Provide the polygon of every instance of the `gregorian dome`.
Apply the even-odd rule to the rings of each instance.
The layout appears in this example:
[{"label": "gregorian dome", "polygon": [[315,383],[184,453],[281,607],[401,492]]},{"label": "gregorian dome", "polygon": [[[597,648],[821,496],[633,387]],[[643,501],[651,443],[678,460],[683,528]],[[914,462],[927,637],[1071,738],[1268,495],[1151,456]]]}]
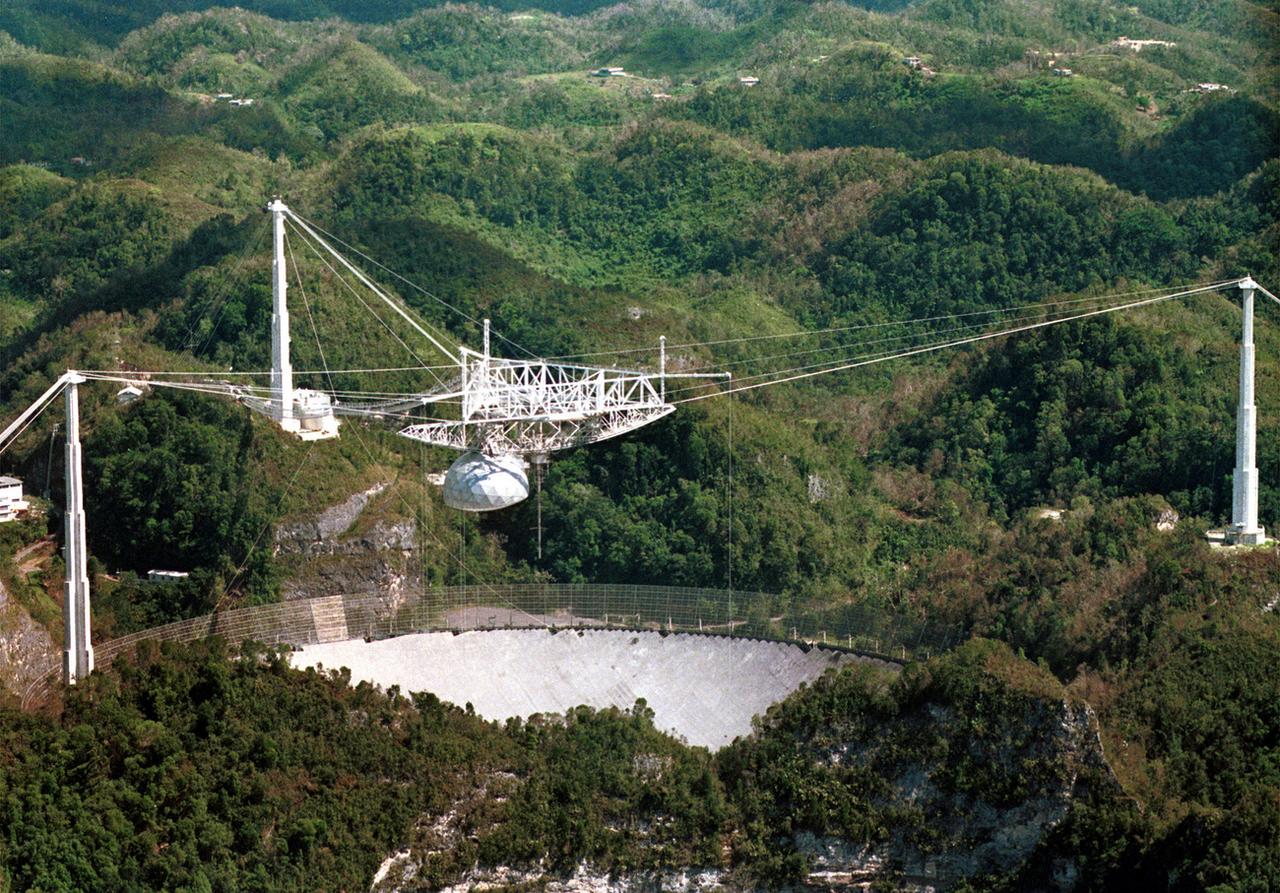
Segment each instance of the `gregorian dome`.
[{"label": "gregorian dome", "polygon": [[478,512],[500,510],[521,502],[529,496],[529,485],[523,462],[518,455],[489,456],[474,450],[462,454],[449,468],[443,484],[443,497],[446,505],[463,511]]}]

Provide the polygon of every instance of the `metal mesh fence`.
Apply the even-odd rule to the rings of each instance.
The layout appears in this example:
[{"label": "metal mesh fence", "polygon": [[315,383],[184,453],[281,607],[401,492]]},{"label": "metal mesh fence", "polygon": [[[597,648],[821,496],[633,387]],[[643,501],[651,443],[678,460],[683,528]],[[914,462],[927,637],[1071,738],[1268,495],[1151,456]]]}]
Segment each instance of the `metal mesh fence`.
[{"label": "metal mesh fence", "polygon": [[[144,640],[186,642],[217,635],[235,644],[246,640],[299,646],[357,638],[372,640],[418,632],[573,626],[706,633],[831,645],[894,660],[924,658],[957,644],[963,637],[963,629],[943,629],[924,620],[867,604],[816,608],[799,604],[784,596],[759,592],[622,584],[552,584],[520,583],[431,588],[419,593],[392,595],[328,596],[234,609],[175,622],[95,644],[96,666],[103,668]],[[52,667],[28,687],[21,701],[25,708],[46,702],[61,679],[61,668]]]}]

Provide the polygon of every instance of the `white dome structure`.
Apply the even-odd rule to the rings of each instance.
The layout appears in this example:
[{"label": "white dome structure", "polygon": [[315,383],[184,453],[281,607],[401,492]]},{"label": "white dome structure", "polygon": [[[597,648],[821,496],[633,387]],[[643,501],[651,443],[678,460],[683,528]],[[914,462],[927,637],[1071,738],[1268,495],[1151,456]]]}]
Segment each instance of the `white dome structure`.
[{"label": "white dome structure", "polygon": [[488,456],[473,450],[462,454],[449,468],[443,483],[443,498],[446,505],[463,511],[482,512],[504,509],[525,500],[529,495],[529,485],[523,462],[518,455]]}]

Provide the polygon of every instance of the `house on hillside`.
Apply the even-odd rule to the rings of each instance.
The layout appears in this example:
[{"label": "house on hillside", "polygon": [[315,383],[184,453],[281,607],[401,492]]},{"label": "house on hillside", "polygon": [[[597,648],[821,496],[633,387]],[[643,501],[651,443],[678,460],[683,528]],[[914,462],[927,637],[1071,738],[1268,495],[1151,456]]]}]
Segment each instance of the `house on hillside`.
[{"label": "house on hillside", "polygon": [[617,77],[625,77],[626,73],[623,67],[602,67],[590,72],[589,76],[602,78]]},{"label": "house on hillside", "polygon": [[147,574],[147,580],[150,582],[165,583],[176,583],[185,581],[189,577],[189,573],[180,571],[159,569],[150,569]]},{"label": "house on hillside", "polygon": [[238,98],[229,100],[229,105],[239,107],[246,107],[254,105],[255,101],[253,98]]},{"label": "house on hillside", "polygon": [[1172,47],[1176,46],[1176,42],[1157,39],[1131,39],[1126,36],[1121,36],[1112,42],[1112,46],[1137,52],[1149,47]]},{"label": "house on hillside", "polygon": [[141,388],[134,384],[127,384],[116,393],[116,402],[121,405],[127,405],[137,401],[144,396],[144,392]]},{"label": "house on hillside", "polygon": [[1226,85],[1218,83],[1205,82],[1197,84],[1191,92],[1196,92],[1202,94],[1208,94],[1218,92],[1234,92],[1233,89]]},{"label": "house on hillside", "polygon": [[759,77],[749,76],[739,77],[738,82],[740,86],[751,87],[758,85],[760,81]]},{"label": "house on hillside", "polygon": [[0,523],[15,521],[30,508],[29,502],[24,499],[22,481],[16,477],[0,476]]},{"label": "house on hillside", "polygon": [[903,58],[902,63],[914,71],[920,72],[924,77],[929,78],[936,76],[936,71],[924,63],[919,56],[912,55]]},{"label": "house on hillside", "polygon": [[1074,76],[1074,73],[1072,69],[1063,67],[1055,67],[1051,69],[1052,73],[1056,76],[1069,78]]}]

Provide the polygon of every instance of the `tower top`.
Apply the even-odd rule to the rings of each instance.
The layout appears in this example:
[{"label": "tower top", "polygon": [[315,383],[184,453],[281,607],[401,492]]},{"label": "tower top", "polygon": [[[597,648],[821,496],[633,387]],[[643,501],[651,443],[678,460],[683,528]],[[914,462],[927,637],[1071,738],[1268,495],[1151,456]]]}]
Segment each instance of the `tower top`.
[{"label": "tower top", "polygon": [[1251,276],[1247,275],[1238,283],[1239,288],[1243,290],[1255,290],[1258,286]]}]

